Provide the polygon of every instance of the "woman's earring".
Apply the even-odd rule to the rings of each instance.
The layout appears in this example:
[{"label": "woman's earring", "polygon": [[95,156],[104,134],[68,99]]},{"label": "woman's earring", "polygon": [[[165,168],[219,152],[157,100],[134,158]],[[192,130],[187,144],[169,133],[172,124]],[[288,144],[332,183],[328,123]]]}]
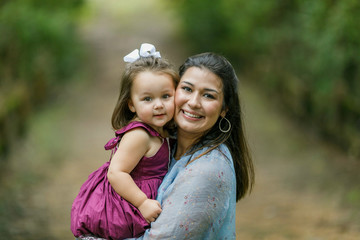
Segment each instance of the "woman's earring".
[{"label": "woman's earring", "polygon": [[[224,117],[223,116],[219,122],[219,128],[221,132],[225,133],[229,132],[231,128],[231,124],[229,120]],[[227,122],[228,126],[228,128],[224,130],[223,128],[222,130],[221,124],[222,126],[222,121],[225,120]]]}]

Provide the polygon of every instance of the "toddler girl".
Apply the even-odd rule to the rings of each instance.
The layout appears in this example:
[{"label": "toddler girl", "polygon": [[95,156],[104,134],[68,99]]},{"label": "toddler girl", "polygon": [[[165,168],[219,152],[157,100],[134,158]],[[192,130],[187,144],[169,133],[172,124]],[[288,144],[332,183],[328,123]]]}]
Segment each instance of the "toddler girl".
[{"label": "toddler girl", "polygon": [[154,221],[161,212],[161,207],[159,202],[155,200],[159,186],[168,169],[169,153],[168,131],[174,112],[174,100],[175,88],[178,81],[178,74],[173,70],[168,62],[161,58],[160,53],[156,51],[153,45],[145,43],[141,45],[140,51],[136,49],[123,58],[128,63],[121,80],[120,94],[112,116],[112,125],[114,129],[120,129],[115,132],[116,137],[110,140],[105,146],[106,150],[112,149],[110,160],[90,175],[88,179],[82,186],[78,195],[73,203],[71,211],[71,229],[75,237],[85,239],[89,236],[95,236],[108,239],[121,239],[141,236],[150,223]]}]

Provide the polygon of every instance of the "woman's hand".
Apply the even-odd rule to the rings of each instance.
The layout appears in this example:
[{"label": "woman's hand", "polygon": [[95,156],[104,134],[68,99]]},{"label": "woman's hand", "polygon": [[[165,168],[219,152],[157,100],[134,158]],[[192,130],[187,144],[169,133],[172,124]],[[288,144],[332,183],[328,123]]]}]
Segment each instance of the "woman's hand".
[{"label": "woman's hand", "polygon": [[155,221],[162,211],[160,203],[156,200],[148,199],[146,199],[138,208],[142,215],[148,223],[153,222]]}]

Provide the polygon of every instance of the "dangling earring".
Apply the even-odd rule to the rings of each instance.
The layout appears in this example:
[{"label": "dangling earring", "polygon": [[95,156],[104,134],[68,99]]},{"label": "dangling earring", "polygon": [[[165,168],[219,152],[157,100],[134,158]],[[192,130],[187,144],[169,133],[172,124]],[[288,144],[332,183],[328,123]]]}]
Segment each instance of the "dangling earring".
[{"label": "dangling earring", "polygon": [[[221,132],[225,133],[229,132],[231,128],[231,124],[229,120],[226,118],[224,117],[223,116],[219,122],[219,128]],[[221,125],[223,120],[225,120],[227,122],[228,126],[228,128],[226,130],[222,129]]]}]

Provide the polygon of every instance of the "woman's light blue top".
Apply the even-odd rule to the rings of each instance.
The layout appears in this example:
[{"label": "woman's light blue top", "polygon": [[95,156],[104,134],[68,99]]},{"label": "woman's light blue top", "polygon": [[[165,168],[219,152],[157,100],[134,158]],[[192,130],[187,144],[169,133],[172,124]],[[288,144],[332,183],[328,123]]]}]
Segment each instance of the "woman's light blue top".
[{"label": "woman's light blue top", "polygon": [[184,156],[177,160],[172,157],[169,170],[158,190],[157,200],[161,203],[162,208],[162,212],[156,220],[140,239],[214,239],[218,240],[223,239],[235,239],[236,184],[235,173],[230,152],[225,145],[221,145],[217,148],[187,165],[189,161],[207,150],[207,148],[202,149],[191,156]]}]

